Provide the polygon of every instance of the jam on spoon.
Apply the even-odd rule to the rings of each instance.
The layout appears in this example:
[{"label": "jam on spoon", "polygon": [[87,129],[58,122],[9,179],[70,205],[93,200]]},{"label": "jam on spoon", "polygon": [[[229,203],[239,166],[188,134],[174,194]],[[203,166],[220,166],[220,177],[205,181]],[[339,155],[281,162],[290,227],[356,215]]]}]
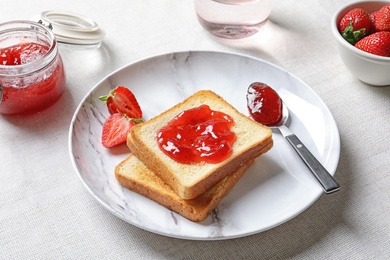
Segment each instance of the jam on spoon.
[{"label": "jam on spoon", "polygon": [[247,104],[249,112],[254,120],[270,127],[271,128],[277,128],[297,153],[322,186],[325,192],[329,194],[339,190],[340,186],[337,182],[299,139],[285,124],[289,115],[288,108],[284,105],[282,100],[277,93],[277,92],[267,85],[259,82],[255,82],[250,85],[247,92]]},{"label": "jam on spoon", "polygon": [[259,82],[253,82],[249,87],[247,93],[247,106],[250,114],[254,120],[263,124],[267,126],[272,126],[277,124],[281,121],[282,117],[282,108],[283,104],[278,94],[270,87],[267,84]]}]

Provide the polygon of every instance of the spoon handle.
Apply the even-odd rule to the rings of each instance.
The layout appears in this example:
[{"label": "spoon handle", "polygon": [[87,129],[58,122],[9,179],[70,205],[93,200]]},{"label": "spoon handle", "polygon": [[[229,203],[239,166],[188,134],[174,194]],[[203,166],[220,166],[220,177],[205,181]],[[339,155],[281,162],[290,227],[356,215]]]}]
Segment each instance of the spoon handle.
[{"label": "spoon handle", "polygon": [[340,188],[340,186],[330,173],[325,169],[322,165],[299,139],[296,135],[291,132],[285,135],[283,134],[285,138],[290,144],[298,154],[303,161],[307,166],[320,183],[322,186],[326,194],[329,194],[338,191]]}]

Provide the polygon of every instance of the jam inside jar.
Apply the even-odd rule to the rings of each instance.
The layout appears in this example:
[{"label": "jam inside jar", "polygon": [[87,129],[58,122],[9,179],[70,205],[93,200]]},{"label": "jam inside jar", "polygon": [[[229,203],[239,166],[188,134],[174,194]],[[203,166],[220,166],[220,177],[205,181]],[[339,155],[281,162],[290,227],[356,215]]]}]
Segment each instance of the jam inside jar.
[{"label": "jam inside jar", "polygon": [[157,132],[157,141],[160,148],[163,152],[175,161],[185,164],[189,164],[202,162],[213,163],[218,163],[224,160],[230,156],[232,152],[232,147],[236,139],[236,134],[229,129],[235,124],[233,119],[228,115],[222,112],[213,110],[207,105],[201,105],[201,106],[186,110],[175,117]]},{"label": "jam inside jar", "polygon": [[65,73],[63,63],[58,51],[58,47],[54,35],[50,29],[39,23],[27,21],[13,21],[0,24],[0,114],[34,114],[44,110],[54,104],[62,95],[65,89]]}]

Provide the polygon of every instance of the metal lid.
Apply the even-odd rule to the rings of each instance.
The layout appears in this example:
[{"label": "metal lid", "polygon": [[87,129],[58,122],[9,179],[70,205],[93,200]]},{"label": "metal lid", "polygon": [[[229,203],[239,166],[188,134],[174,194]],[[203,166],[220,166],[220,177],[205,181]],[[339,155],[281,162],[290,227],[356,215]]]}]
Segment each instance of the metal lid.
[{"label": "metal lid", "polygon": [[81,45],[100,45],[106,33],[100,28],[96,22],[89,18],[81,15],[69,12],[63,11],[45,11],[41,13],[40,19],[46,26],[51,26],[53,32],[56,36],[57,41],[63,43]]}]

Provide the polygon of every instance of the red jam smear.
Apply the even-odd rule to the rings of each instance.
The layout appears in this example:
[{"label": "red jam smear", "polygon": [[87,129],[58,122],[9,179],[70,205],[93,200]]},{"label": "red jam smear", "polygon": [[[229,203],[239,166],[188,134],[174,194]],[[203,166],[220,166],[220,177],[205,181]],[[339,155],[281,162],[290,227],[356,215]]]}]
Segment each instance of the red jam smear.
[{"label": "red jam smear", "polygon": [[222,112],[211,110],[208,105],[201,105],[201,106],[186,110],[178,115],[165,126],[157,132],[157,140],[160,148],[164,153],[177,162],[185,164],[190,164],[202,162],[213,163],[218,163],[224,160],[230,156],[232,152],[232,146],[236,139],[236,134],[229,129],[234,125],[234,120],[228,115]]},{"label": "red jam smear", "polygon": [[266,84],[259,82],[253,82],[249,87],[247,91],[247,106],[250,114],[254,120],[267,126],[275,126],[281,121],[282,117],[282,101],[277,92],[270,87]]},{"label": "red jam smear", "polygon": [[[60,98],[64,91],[65,87],[65,74],[63,64],[59,54],[47,67],[39,71],[33,72],[27,76],[16,76],[8,79],[0,77],[2,83],[3,93],[3,97],[0,104],[0,113],[5,114],[32,114],[41,111],[54,104]],[[0,65],[13,66],[29,63],[42,57],[47,53],[49,47],[36,43],[24,43],[0,49]]]}]

